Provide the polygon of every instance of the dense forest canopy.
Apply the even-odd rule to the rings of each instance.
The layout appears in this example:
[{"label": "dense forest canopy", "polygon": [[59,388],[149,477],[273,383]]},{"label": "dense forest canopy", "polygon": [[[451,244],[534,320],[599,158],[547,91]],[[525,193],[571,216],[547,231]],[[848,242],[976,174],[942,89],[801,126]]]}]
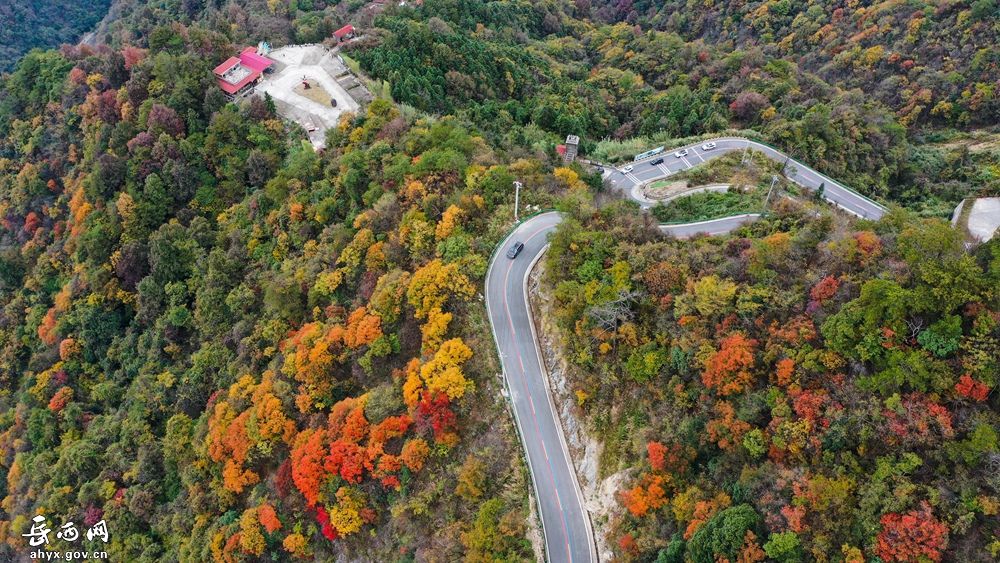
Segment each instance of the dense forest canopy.
[{"label": "dense forest canopy", "polygon": [[997,7],[989,0],[974,3],[878,2],[868,6],[855,2],[735,2],[698,4],[580,1],[574,3],[453,0],[430,0],[417,9],[388,10],[374,20],[375,29],[348,50],[368,73],[389,82],[395,99],[428,111],[459,111],[503,146],[522,146],[531,127],[584,137],[584,151],[594,151],[594,140],[661,136],[684,137],[743,127],[869,196],[902,203],[930,214],[946,215],[962,196],[996,194],[999,181],[987,163],[997,162],[994,145],[972,152],[964,144],[944,149],[924,143],[953,128],[992,127],[1000,120],[1000,99],[997,92]]},{"label": "dense forest canopy", "polygon": [[[0,85],[0,405],[0,475],[9,486],[1,517],[8,555],[39,511],[89,526],[103,518],[112,532],[109,554],[122,561],[190,561],[328,557],[334,548],[364,558],[442,560],[499,553],[515,561],[533,556],[526,535],[528,477],[498,387],[496,358],[471,351],[488,346],[491,338],[477,294],[489,255],[512,214],[510,182],[516,173],[535,187],[521,202],[547,205],[569,187],[556,176],[546,154],[500,155],[466,122],[414,113],[379,99],[357,114],[346,114],[320,154],[261,97],[227,105],[209,70],[233,49],[225,36],[206,30],[211,53],[196,53],[183,41],[170,50],[73,48],[28,54]],[[597,179],[577,168],[574,178]],[[369,545],[374,532],[385,541]]]},{"label": "dense forest canopy", "polygon": [[56,47],[63,43],[75,43],[105,16],[113,0],[10,0],[0,4],[0,73],[10,71],[23,54],[34,48],[46,49]]},{"label": "dense forest canopy", "polygon": [[564,207],[570,214],[551,240],[544,293],[555,297],[551,310],[571,371],[572,392],[589,426],[602,442],[601,474],[627,480],[618,497],[624,508],[606,532],[622,561],[690,562],[743,561],[994,561],[997,554],[1000,444],[995,388],[1000,381],[1000,240],[966,251],[961,235],[943,220],[919,219],[898,209],[876,223],[845,221],[784,198],[771,215],[726,237],[669,241],[623,207],[596,208],[579,200]]},{"label": "dense forest canopy", "polygon": [[[1000,553],[1000,461],[997,411],[1000,242],[969,246],[942,218],[965,196],[1000,192],[996,2],[668,2],[581,0],[426,0],[418,7],[315,0],[120,0],[97,38],[101,45],[25,51],[78,37],[104,16],[107,3],[57,13],[46,3],[0,9],[36,27],[1,27],[0,82],[0,483],[0,558],[20,553],[32,517],[42,511],[57,524],[108,522],[113,560],[170,562],[356,559],[384,561],[532,561],[531,483],[505,402],[480,293],[489,256],[512,222],[512,180],[525,182],[520,202],[564,211],[543,277],[581,418],[602,444],[601,473],[622,479],[614,516],[602,525],[618,561],[991,561]],[[612,195],[589,168],[563,165],[555,149],[568,133],[581,135],[583,153],[619,161],[654,145],[736,130],[762,139],[894,208],[880,223],[854,221],[788,189],[770,216],[727,237],[674,241],[654,229],[652,216]],[[340,50],[379,98],[330,129],[324,150],[315,152],[301,129],[260,96],[227,104],[211,70],[246,45],[332,42],[332,31],[353,21],[361,36]],[[699,218],[716,206],[755,206],[768,181],[755,178],[746,192],[655,211],[669,221]],[[594,311],[611,305],[627,313],[620,324],[596,325]]]}]

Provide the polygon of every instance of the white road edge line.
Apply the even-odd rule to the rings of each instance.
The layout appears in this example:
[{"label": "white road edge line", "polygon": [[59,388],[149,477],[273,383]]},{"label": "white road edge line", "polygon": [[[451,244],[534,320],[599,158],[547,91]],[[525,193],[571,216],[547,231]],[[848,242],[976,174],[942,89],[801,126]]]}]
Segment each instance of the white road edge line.
[{"label": "white road edge line", "polygon": [[[588,545],[591,549],[591,560],[595,563],[599,561],[596,549],[595,537],[593,532],[590,513],[587,509],[581,486],[578,481],[576,467],[566,441],[563,426],[553,399],[546,366],[537,335],[528,292],[528,281],[536,264],[548,251],[550,244],[546,244],[529,265],[523,281],[523,289],[525,301],[528,308],[528,316],[532,337],[538,357],[542,380],[552,412],[555,417],[555,424],[560,442],[569,464],[569,469],[587,528]],[[558,223],[551,228],[558,228]]]}]

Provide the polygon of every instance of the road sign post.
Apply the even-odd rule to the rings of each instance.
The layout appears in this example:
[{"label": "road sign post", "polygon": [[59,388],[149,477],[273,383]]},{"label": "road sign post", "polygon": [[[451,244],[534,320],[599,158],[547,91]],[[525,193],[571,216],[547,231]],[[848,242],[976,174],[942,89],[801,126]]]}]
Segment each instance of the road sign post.
[{"label": "road sign post", "polygon": [[515,200],[514,217],[515,223],[518,219],[519,195],[519,191],[523,183],[516,181],[513,182],[515,189]]}]

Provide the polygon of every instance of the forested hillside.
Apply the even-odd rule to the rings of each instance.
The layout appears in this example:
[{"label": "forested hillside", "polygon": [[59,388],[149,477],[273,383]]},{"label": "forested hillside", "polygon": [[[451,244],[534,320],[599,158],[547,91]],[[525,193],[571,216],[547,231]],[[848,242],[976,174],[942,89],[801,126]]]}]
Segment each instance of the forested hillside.
[{"label": "forested hillside", "polygon": [[261,98],[226,105],[209,70],[232,50],[226,35],[205,32],[216,51],[194,54],[192,44],[178,43],[173,53],[132,48],[96,55],[87,48],[28,55],[0,87],[0,475],[8,486],[0,510],[5,554],[13,554],[36,513],[88,526],[104,518],[112,535],[108,551],[115,561],[224,561],[326,559],[335,551],[365,560],[533,559],[527,536],[529,480],[496,377],[499,371],[478,290],[490,253],[513,217],[511,183],[515,175],[534,187],[520,202],[544,204],[569,188],[588,189],[570,169],[556,176],[545,152],[496,153],[474,129],[456,119],[420,116],[379,99],[358,115],[346,115],[320,155]]},{"label": "forested hillside", "polygon": [[966,253],[960,235],[942,220],[919,220],[898,210],[877,223],[849,224],[784,199],[773,215],[724,238],[669,241],[625,209],[577,203],[552,240],[543,293],[551,295],[578,406],[590,429],[602,443],[601,478],[618,473],[627,485],[617,495],[624,510],[605,530],[621,561],[692,562],[827,561],[854,562],[995,561],[1000,551],[1000,445],[996,387],[1000,380],[1000,240]]},{"label": "forested hillside", "polygon": [[[52,524],[108,522],[111,560],[149,562],[330,560],[389,561],[534,561],[540,533],[531,518],[530,482],[506,403],[480,291],[490,253],[513,222],[513,180],[522,180],[521,205],[558,206],[568,217],[552,241],[543,289],[552,300],[580,414],[604,448],[600,471],[624,479],[615,517],[594,527],[612,540],[617,561],[720,563],[724,561],[995,561],[1000,555],[1000,452],[995,386],[1000,382],[1000,241],[969,247],[942,219],[968,195],[1000,195],[998,9],[995,1],[691,2],[632,0],[429,0],[410,6],[329,0],[120,0],[96,47],[67,45],[14,59],[29,48],[74,40],[103,17],[110,1],[79,2],[65,10],[44,2],[0,4],[0,59],[0,428],[0,560],[24,554],[31,518],[43,512]],[[581,135],[583,155],[619,163],[652,146],[724,131],[752,134],[894,209],[879,223],[852,220],[788,190],[770,216],[727,237],[678,241],[663,237],[635,205],[619,202],[586,167],[563,167],[555,147],[569,134]],[[382,97],[341,121],[318,153],[268,99],[226,103],[211,69],[246,45],[326,42],[345,23],[357,24],[360,38],[339,48]],[[769,184],[762,174],[718,207],[753,210]],[[699,218],[713,209],[693,199],[655,212],[671,221]],[[698,170],[743,166],[737,154]]]},{"label": "forested hillside", "polygon": [[[992,0],[974,2],[877,2],[867,7],[856,2],[735,2],[698,4],[579,0],[573,3],[454,0],[430,0],[417,9],[388,10],[373,23],[377,28],[348,50],[368,73],[390,82],[393,98],[423,109],[464,114],[505,147],[523,144],[525,127],[583,136],[585,153],[601,138],[682,137],[736,128],[752,128],[758,136],[872,197],[902,203],[930,214],[946,215],[958,200],[970,194],[996,194],[1000,185],[994,166],[1000,158],[993,144],[970,152],[967,142],[938,147],[925,141],[955,137],[952,128],[993,127],[1000,118],[1000,99],[997,92],[998,21]],[[651,140],[630,154],[657,145]]]},{"label": "forested hillside", "polygon": [[75,43],[101,20],[107,12],[113,0],[38,0],[26,1],[11,0],[0,3],[0,73],[10,71],[21,56],[33,48],[41,48],[45,49],[57,47],[62,43]]}]

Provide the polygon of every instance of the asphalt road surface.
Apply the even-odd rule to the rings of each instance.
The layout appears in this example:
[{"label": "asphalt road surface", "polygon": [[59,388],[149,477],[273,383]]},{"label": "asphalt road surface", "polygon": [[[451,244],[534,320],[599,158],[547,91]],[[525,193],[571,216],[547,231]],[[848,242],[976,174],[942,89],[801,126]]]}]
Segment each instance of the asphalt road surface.
[{"label": "asphalt road surface", "polygon": [[736,229],[744,223],[750,221],[756,220],[760,214],[752,213],[726,217],[703,221],[671,225],[661,225],[659,228],[665,232],[669,232],[678,238],[684,238],[689,237],[697,233],[705,233],[709,235],[716,235],[728,233]]},{"label": "asphalt road surface", "polygon": [[[786,162],[787,155],[766,145],[743,138],[726,137],[706,140],[693,145],[673,149],[638,162],[623,165],[617,169],[609,169],[611,184],[635,199],[640,199],[632,195],[633,189],[638,187],[641,183],[666,177],[704,162],[713,157],[732,151],[744,151],[748,146],[752,149],[763,152],[767,157],[777,162]],[[791,181],[816,191],[821,184],[825,184],[824,192],[825,198],[841,208],[859,217],[877,220],[887,211],[885,207],[850,190],[846,187],[793,159],[788,159],[787,173]],[[701,146],[713,141],[718,146],[708,151],[703,151]],[[684,148],[690,151],[688,155],[678,158],[674,154]],[[650,162],[662,158],[665,162],[655,166]],[[651,207],[652,203],[639,201],[645,207]],[[633,168],[630,172],[624,172],[624,168],[629,165]]]},{"label": "asphalt road surface", "polygon": [[[517,424],[526,453],[542,521],[547,559],[552,563],[598,563],[590,520],[548,388],[527,300],[527,281],[531,267],[546,251],[548,236],[562,219],[557,212],[548,212],[533,217],[520,224],[501,244],[490,263],[485,285],[485,294],[490,322],[499,353]],[[666,177],[729,151],[742,151],[749,147],[762,152],[773,160],[788,163],[787,174],[791,180],[813,190],[825,183],[824,197],[841,208],[860,217],[879,219],[887,209],[768,146],[742,138],[717,138],[686,147],[690,153],[683,157],[674,157],[674,150],[631,164],[633,170],[608,169],[611,183],[647,207],[652,206],[632,194],[644,182]],[[730,232],[745,222],[755,220],[759,214],[747,214],[699,222],[660,226],[661,230],[682,238],[701,233],[716,235]],[[507,259],[506,252],[515,241],[524,242],[524,249],[516,259]],[[717,143],[714,149],[702,151],[701,146],[709,142]],[[650,162],[663,157],[664,162],[655,166]]]},{"label": "asphalt road surface", "polygon": [[[515,417],[527,456],[541,517],[548,561],[552,563],[598,563],[589,516],[585,510],[582,494],[549,393],[527,300],[526,283],[531,266],[546,251],[548,236],[562,219],[557,212],[548,212],[533,217],[518,226],[501,244],[490,263],[485,285],[485,295],[489,317],[514,409]],[[660,228],[680,238],[700,232],[720,235],[757,216],[749,214],[740,216],[680,225],[665,225]],[[505,253],[516,240],[526,245],[519,256],[511,261]]]}]

